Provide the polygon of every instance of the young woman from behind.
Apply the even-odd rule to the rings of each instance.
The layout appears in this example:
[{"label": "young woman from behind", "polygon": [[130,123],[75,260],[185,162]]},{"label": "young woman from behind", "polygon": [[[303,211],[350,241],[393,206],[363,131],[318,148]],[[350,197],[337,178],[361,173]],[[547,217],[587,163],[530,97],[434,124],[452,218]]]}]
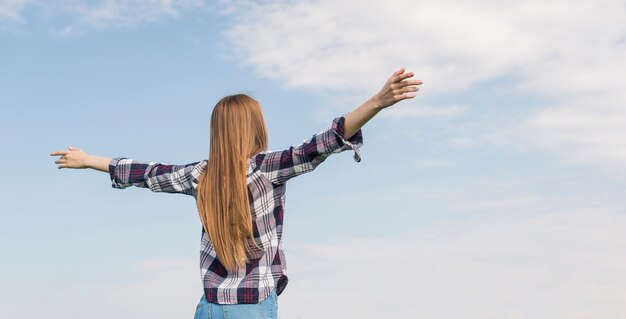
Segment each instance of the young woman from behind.
[{"label": "young woman from behind", "polygon": [[364,142],[361,127],[380,112],[402,100],[414,98],[422,82],[411,78],[415,75],[402,68],[392,74],[380,91],[353,111],[333,119],[328,127],[300,144],[280,151],[268,151],[268,136],[261,105],[251,97],[241,94],[223,97],[216,105],[211,116],[209,158],[204,160],[182,165],[138,161],[130,158],[118,157],[111,158],[91,155],[78,148],[70,147],[66,150],[52,152],[51,156],[62,156],[54,162],[61,168],[89,168],[108,173],[114,188],[122,189],[131,186],[147,188],[154,192],[182,193],[195,198],[202,226],[200,261],[200,270],[204,291],[196,308],[195,319],[220,318],[243,319],[277,319],[277,299],[288,283],[282,239],[283,221],[286,182],[292,178],[312,171],[329,156],[347,150],[353,150],[355,162],[360,162],[360,148]]}]

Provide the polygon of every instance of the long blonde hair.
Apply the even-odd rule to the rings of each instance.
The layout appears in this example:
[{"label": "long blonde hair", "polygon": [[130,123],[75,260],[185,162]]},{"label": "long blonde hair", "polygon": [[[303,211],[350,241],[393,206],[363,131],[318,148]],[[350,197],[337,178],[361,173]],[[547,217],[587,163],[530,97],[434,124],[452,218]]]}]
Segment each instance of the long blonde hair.
[{"label": "long blonde hair", "polygon": [[252,221],[247,184],[247,163],[249,158],[255,154],[267,150],[268,138],[265,122],[260,104],[254,99],[244,94],[223,97],[216,105],[211,116],[210,141],[210,148],[208,166],[199,179],[198,188],[197,205],[200,218],[205,230],[208,234],[220,261],[227,270],[232,271],[238,266],[242,266],[249,261],[250,246],[255,244],[253,233]]}]

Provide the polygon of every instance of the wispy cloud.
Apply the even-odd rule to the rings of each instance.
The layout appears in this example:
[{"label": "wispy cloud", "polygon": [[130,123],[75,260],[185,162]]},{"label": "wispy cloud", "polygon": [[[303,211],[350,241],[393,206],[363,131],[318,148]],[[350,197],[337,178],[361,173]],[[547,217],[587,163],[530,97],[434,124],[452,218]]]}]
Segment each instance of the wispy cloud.
[{"label": "wispy cloud", "polygon": [[607,165],[622,172],[626,167],[626,93],[624,99],[614,99],[604,96],[600,96],[596,99],[590,95],[580,96],[581,100],[568,102],[558,106],[536,111],[523,123],[524,139],[546,149],[556,150],[566,155],[567,161],[576,164],[590,164],[600,166]]},{"label": "wispy cloud", "polygon": [[105,318],[118,317],[119,313],[126,317],[141,317],[148,316],[152,318],[166,318],[189,317],[193,316],[195,308],[203,292],[199,269],[197,267],[198,261],[194,259],[170,258],[161,257],[141,261],[128,267],[127,272],[135,275],[133,280],[113,284],[90,286],[90,296],[96,296],[100,304],[105,305],[106,310],[100,310],[89,313],[88,318]]},{"label": "wispy cloud", "polygon": [[72,10],[79,15],[82,22],[99,28],[113,26],[134,26],[143,23],[153,22],[162,19],[178,17],[181,12],[199,8],[205,5],[205,0],[142,0],[133,2],[117,0],[107,0],[94,4],[83,2],[79,2]]},{"label": "wispy cloud", "polygon": [[177,18],[185,13],[202,8],[208,5],[207,0],[137,0],[133,1],[113,0],[86,1],[76,0],[57,0],[45,1],[23,0],[3,0],[0,4],[0,22],[4,21],[15,22],[25,20],[21,13],[27,7],[32,6],[41,11],[45,11],[49,15],[63,15],[71,18],[65,21],[66,25],[55,33],[64,36],[81,33],[90,28],[133,27],[147,23],[153,23],[161,20]]},{"label": "wispy cloud", "polygon": [[2,0],[0,3],[0,27],[2,23],[13,22],[18,22],[22,20],[21,14],[23,9],[29,5],[29,4],[35,2],[32,0]]},{"label": "wispy cloud", "polygon": [[444,106],[433,106],[421,105],[417,106],[405,105],[400,106],[391,107],[380,114],[380,117],[397,118],[405,118],[428,117],[455,117],[463,114],[467,112],[470,107],[466,105]]},{"label": "wispy cloud", "polygon": [[[624,210],[574,200],[561,203],[561,208],[541,197],[514,197],[495,201],[476,201],[476,206],[508,212],[475,218],[441,222],[425,227],[417,225],[411,233],[384,239],[371,236],[330,243],[300,243],[291,241],[285,246],[290,279],[289,286],[279,298],[279,318],[407,318],[418,317],[448,319],[463,317],[468,319],[565,318],[620,318],[626,302],[626,253],[626,217]],[[193,258],[162,258],[144,260],[129,266],[117,281],[65,289],[58,298],[67,307],[78,307],[83,315],[90,318],[133,317],[148,315],[154,319],[191,316],[202,292],[197,260]],[[53,304],[41,304],[32,314],[63,313]],[[371,218],[386,218],[379,214]]]},{"label": "wispy cloud", "polygon": [[429,169],[434,168],[441,169],[452,168],[457,165],[455,161],[448,159],[423,158],[414,160],[411,164],[411,167],[415,169]]},{"label": "wispy cloud", "polygon": [[[420,95],[427,99],[470,90],[480,83],[502,77],[513,77],[520,80],[505,88],[511,93],[507,98],[520,100],[529,95],[548,98],[553,104],[533,111],[511,113],[505,104],[495,117],[483,119],[494,131],[465,131],[468,139],[481,142],[496,141],[499,146],[538,146],[581,162],[626,167],[626,147],[622,141],[626,133],[626,74],[622,70],[626,69],[626,24],[624,3],[618,0],[549,1],[527,0],[504,4],[500,1],[490,0],[474,1],[470,4],[459,0],[450,0],[434,2],[403,0],[365,2],[354,0],[341,1],[314,0],[310,1],[244,1],[246,10],[231,10],[238,22],[226,33],[243,64],[254,68],[260,76],[278,80],[287,87],[321,91],[374,93],[390,70],[405,66],[415,71],[424,84]],[[419,116],[430,112],[406,109],[395,115]],[[497,120],[510,114],[513,118],[500,125]],[[493,140],[503,130],[506,134]]]},{"label": "wispy cloud", "polygon": [[[618,318],[624,310],[626,281],[621,274],[626,270],[626,237],[621,230],[626,224],[623,212],[599,209],[578,209],[538,215],[531,212],[514,216],[469,222],[444,224],[403,237],[385,240],[356,240],[335,244],[292,244],[290,266],[296,278],[281,304],[284,316],[288,318],[378,318],[382,317],[397,318],[417,317],[434,318],[539,318]],[[517,204],[511,201],[507,206]],[[327,307],[317,307],[321,303]]]}]

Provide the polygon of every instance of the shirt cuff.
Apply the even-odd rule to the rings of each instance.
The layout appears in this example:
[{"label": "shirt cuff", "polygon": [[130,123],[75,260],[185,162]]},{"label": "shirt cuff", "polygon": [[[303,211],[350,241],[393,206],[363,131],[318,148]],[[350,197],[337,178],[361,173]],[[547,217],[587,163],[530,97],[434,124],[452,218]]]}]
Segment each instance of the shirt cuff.
[{"label": "shirt cuff", "polygon": [[112,183],[112,187],[121,189],[125,186],[117,180],[116,177],[116,167],[119,161],[125,158],[113,158],[110,162],[108,168],[110,178]]},{"label": "shirt cuff", "polygon": [[357,162],[361,161],[360,147],[361,149],[363,142],[362,130],[360,129],[353,135],[347,140],[343,137],[344,133],[345,117],[348,113],[334,119],[332,123],[331,128],[335,133],[337,137],[337,141],[342,150],[347,150],[349,149],[354,151],[353,159]]}]

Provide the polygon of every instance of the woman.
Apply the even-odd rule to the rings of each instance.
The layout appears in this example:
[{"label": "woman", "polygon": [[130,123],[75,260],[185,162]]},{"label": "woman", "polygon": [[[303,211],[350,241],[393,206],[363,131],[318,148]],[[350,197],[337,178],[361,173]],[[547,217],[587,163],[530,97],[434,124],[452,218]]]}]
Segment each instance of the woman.
[{"label": "woman", "polygon": [[359,149],[363,142],[361,127],[382,110],[402,100],[413,98],[422,81],[410,79],[415,75],[402,68],[392,74],[379,93],[348,114],[335,118],[329,127],[297,146],[281,151],[267,151],[267,132],[261,108],[257,101],[243,94],[228,96],[219,101],[212,112],[209,159],[184,165],[172,165],[121,158],[109,158],[90,155],[77,148],[69,147],[67,151],[54,151],[51,156],[62,156],[55,162],[60,168],[90,168],[109,173],[113,187],[121,189],[131,186],[144,187],[156,192],[182,193],[194,196],[202,224],[200,265],[204,291],[196,310],[195,318],[273,318],[277,318],[277,298],[287,286],[287,273],[282,243],[283,209],[285,197],[285,184],[289,179],[313,170],[329,156],[347,150],[353,150],[356,162],[361,161]]}]

